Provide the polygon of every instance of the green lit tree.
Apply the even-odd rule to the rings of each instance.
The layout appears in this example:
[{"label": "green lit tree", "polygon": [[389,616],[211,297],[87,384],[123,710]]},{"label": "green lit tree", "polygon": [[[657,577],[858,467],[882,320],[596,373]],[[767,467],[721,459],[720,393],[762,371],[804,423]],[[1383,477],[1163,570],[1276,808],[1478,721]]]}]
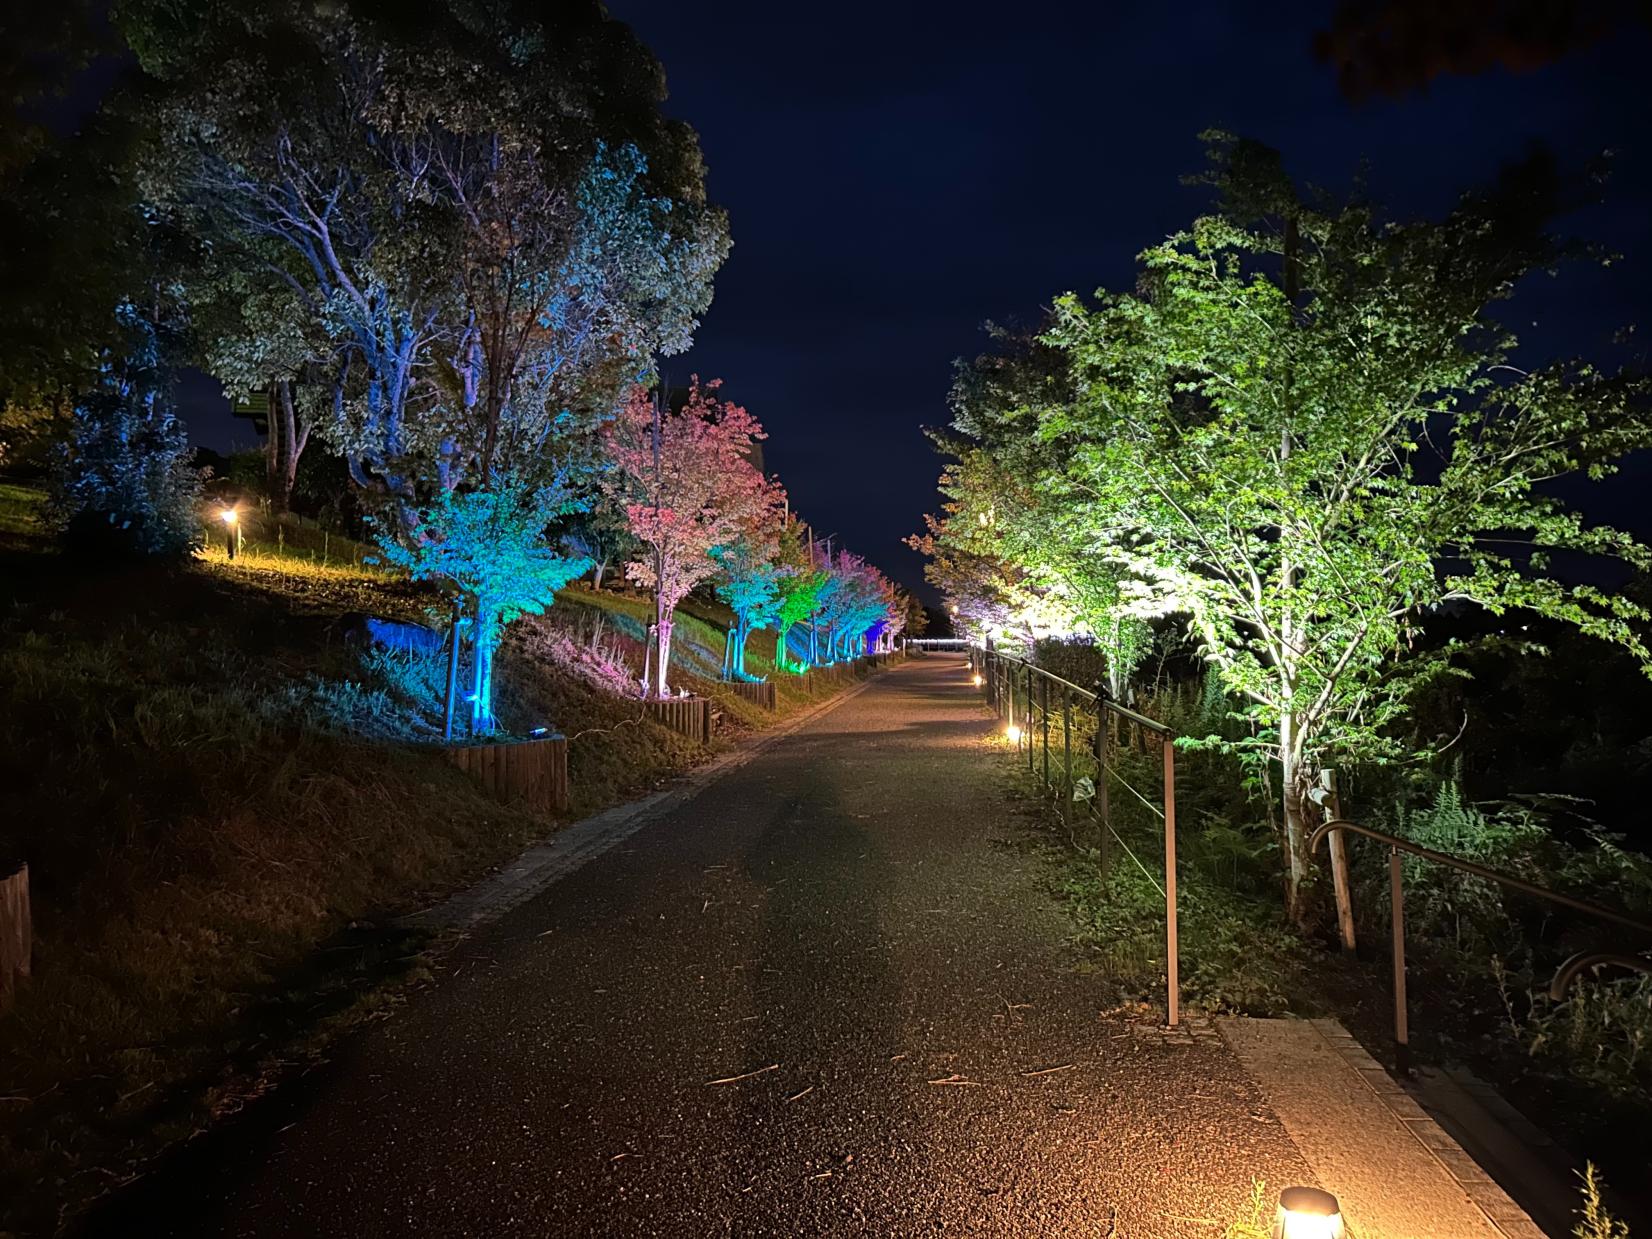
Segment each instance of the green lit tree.
[{"label": "green lit tree", "polygon": [[777,582],[778,602],[774,623],[776,630],[776,667],[796,671],[807,670],[808,658],[798,663],[792,662],[788,649],[790,633],[795,626],[808,620],[819,610],[821,593],[829,575],[814,562],[812,540],[801,522],[789,521],[781,533],[779,549],[780,574]]},{"label": "green lit tree", "polygon": [[1651,443],[1644,385],[1577,363],[1525,369],[1514,362],[1515,339],[1491,314],[1519,279],[1561,256],[1542,225],[1556,198],[1541,166],[1511,171],[1493,193],[1469,197],[1443,222],[1389,223],[1362,201],[1334,210],[1304,204],[1270,152],[1217,136],[1214,167],[1224,209],[1145,252],[1139,292],[1085,303],[1062,297],[1048,341],[1072,360],[1074,398],[1037,411],[1036,435],[1064,461],[1057,474],[1093,548],[1121,570],[1126,615],[1183,615],[1225,688],[1244,700],[1255,734],[1240,745],[1266,760],[1282,794],[1288,905],[1298,919],[1310,917],[1307,792],[1327,760],[1385,760],[1401,754],[1394,728],[1418,687],[1453,670],[1449,649],[1422,656],[1413,647],[1426,616],[1445,604],[1476,604],[1496,614],[1528,612],[1561,620],[1647,660],[1643,608],[1627,597],[1552,574],[1557,553],[1604,557],[1647,568],[1652,556],[1628,534],[1588,522],[1544,485],[1560,476],[1604,477],[1624,453]]}]

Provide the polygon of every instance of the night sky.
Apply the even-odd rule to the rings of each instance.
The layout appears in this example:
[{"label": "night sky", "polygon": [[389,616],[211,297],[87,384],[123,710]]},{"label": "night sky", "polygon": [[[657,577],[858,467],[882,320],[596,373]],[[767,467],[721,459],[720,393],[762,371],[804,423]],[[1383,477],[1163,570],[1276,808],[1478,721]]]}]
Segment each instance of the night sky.
[{"label": "night sky", "polygon": [[[1608,271],[1580,268],[1524,292],[1510,320],[1538,354],[1604,353],[1608,336],[1628,323],[1652,324],[1652,141],[1647,132],[1652,38],[1643,26],[1530,74],[1437,79],[1425,94],[1353,105],[1340,95],[1334,70],[1311,55],[1310,38],[1328,20],[1329,4],[1113,5],[818,4],[610,0],[611,13],[631,24],[667,67],[671,111],[700,131],[712,197],[730,212],[735,245],[693,351],[667,363],[669,377],[715,376],[768,427],[767,464],[787,485],[796,511],[911,586],[921,583],[921,559],[900,544],[934,506],[938,463],[920,427],[944,423],[952,360],[978,351],[984,320],[1029,321],[1058,292],[1130,285],[1137,251],[1190,221],[1207,199],[1178,178],[1201,167],[1200,129],[1221,127],[1277,145],[1297,177],[1330,188],[1345,186],[1364,159],[1374,194],[1404,214],[1437,213],[1538,139],[1572,162],[1611,148],[1618,162],[1607,205],[1568,220],[1572,230],[1624,253]],[[1589,508],[1602,518],[1643,528],[1652,468],[1641,462]],[[191,386],[192,421],[199,441],[217,447],[249,430],[209,405],[211,382]]]}]

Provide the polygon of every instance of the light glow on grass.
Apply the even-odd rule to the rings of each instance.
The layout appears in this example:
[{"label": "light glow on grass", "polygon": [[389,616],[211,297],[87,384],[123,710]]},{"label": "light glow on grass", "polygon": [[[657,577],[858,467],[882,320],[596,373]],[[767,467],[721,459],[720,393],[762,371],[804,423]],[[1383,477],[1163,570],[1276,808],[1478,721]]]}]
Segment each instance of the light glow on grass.
[{"label": "light glow on grass", "polygon": [[1005,734],[1008,740],[1013,744],[1019,745],[1023,734],[1021,727],[1017,724],[1011,723],[1005,728]]}]

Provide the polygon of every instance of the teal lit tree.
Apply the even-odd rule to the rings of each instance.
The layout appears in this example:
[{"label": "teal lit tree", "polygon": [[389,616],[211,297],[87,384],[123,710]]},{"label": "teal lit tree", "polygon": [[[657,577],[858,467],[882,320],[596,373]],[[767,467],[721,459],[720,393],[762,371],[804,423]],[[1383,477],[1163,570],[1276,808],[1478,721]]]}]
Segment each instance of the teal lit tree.
[{"label": "teal lit tree", "polygon": [[772,523],[781,493],[778,487],[769,486],[770,506],[759,514],[761,518],[732,541],[710,552],[717,566],[716,593],[730,608],[735,619],[726,637],[723,675],[725,679],[749,679],[745,664],[747,644],[752,633],[772,625],[779,616],[783,570],[778,560],[778,532]]},{"label": "teal lit tree", "polygon": [[559,554],[545,543],[546,525],[573,510],[564,487],[552,486],[529,487],[505,475],[484,491],[442,491],[432,504],[414,510],[410,537],[384,540],[385,560],[408,571],[414,579],[435,582],[460,597],[472,630],[473,659],[469,694],[471,733],[485,736],[497,728],[492,706],[494,658],[507,624],[526,614],[540,614],[554,602],[555,592],[590,568],[589,558]]}]

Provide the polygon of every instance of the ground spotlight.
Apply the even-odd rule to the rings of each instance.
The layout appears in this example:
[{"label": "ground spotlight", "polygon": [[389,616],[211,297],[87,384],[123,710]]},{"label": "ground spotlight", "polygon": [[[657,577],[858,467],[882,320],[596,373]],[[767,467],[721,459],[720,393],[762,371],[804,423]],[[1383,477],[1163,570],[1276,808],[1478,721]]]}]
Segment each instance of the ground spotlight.
[{"label": "ground spotlight", "polygon": [[1345,1231],[1337,1198],[1328,1192],[1313,1187],[1293,1186],[1284,1189],[1280,1196],[1275,1232],[1277,1239],[1344,1239]]}]

